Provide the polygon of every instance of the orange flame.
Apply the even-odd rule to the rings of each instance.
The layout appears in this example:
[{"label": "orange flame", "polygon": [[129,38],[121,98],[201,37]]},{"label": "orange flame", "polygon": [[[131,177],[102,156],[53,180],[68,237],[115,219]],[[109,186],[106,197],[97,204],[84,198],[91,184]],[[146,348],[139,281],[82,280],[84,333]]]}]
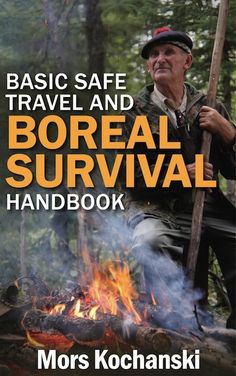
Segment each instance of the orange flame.
[{"label": "orange flame", "polygon": [[34,338],[33,339],[33,334],[31,334],[28,330],[26,333],[28,342],[35,347],[45,348],[45,345],[39,342]]},{"label": "orange flame", "polygon": [[120,310],[118,306],[118,302],[122,302],[127,311],[134,316],[134,320],[137,324],[141,322],[141,318],[134,306],[133,301],[139,297],[133,286],[127,263],[122,263],[118,260],[116,263],[108,262],[103,269],[98,265],[95,266],[93,272],[93,277],[92,282],[89,289],[89,294],[93,300],[98,304],[100,310],[105,313],[110,313],[116,316]]},{"label": "orange flame", "polygon": [[[84,298],[78,299],[67,314],[72,316],[96,320],[97,312],[106,313],[123,317],[127,317],[127,312],[130,316],[130,319],[139,325],[145,317],[145,312],[143,319],[135,307],[134,301],[138,299],[138,294],[133,285],[129,270],[128,264],[118,260],[114,262],[108,262],[103,266],[93,263],[91,263],[88,275],[90,280],[90,285]],[[54,346],[57,350],[63,348],[66,352],[74,343],[62,335],[52,334],[27,332],[27,339],[33,346],[38,347],[49,348]],[[66,304],[57,304],[51,309],[46,311],[52,315],[65,314]],[[153,293],[152,296],[152,303],[156,305],[156,303]]]},{"label": "orange flame", "polygon": [[66,304],[58,304],[54,306],[49,312],[50,315],[59,314],[61,314],[64,310],[66,306],[64,305]]},{"label": "orange flame", "polygon": [[89,318],[93,320],[97,319],[96,318],[96,313],[99,307],[98,305],[94,307],[89,311]]},{"label": "orange flame", "polygon": [[81,302],[79,298],[77,301],[77,303],[76,301],[74,308],[73,306],[72,315],[73,315],[77,317],[84,317],[83,311],[82,313],[80,310],[81,306]]}]

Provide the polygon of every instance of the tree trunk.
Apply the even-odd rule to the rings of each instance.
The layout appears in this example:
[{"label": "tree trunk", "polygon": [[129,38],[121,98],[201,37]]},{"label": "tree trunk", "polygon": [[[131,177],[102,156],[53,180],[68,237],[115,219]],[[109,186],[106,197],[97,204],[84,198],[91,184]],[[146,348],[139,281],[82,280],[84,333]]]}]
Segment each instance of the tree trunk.
[{"label": "tree trunk", "polygon": [[77,212],[78,229],[77,242],[77,262],[78,278],[78,282],[80,281],[81,277],[81,272],[83,271],[84,267],[85,265],[88,273],[88,268],[90,267],[91,263],[89,251],[88,246],[87,230],[86,213],[81,207]]},{"label": "tree trunk", "polygon": [[48,28],[48,46],[47,44],[48,52],[52,55],[54,62],[56,68],[61,72],[65,71],[67,64],[68,56],[66,55],[68,42],[66,42],[67,33],[69,25],[69,18],[71,14],[76,3],[76,0],[71,0],[70,2],[64,1],[59,1],[43,0],[43,7],[45,19],[45,22]]},{"label": "tree trunk", "polygon": [[88,76],[95,72],[96,72],[100,78],[104,72],[105,60],[105,30],[102,22],[101,13],[100,0],[91,0],[86,2],[86,31],[88,54]]},{"label": "tree trunk", "polygon": [[26,276],[26,253],[25,234],[25,212],[23,209],[21,212],[20,235],[20,271],[22,276]]}]

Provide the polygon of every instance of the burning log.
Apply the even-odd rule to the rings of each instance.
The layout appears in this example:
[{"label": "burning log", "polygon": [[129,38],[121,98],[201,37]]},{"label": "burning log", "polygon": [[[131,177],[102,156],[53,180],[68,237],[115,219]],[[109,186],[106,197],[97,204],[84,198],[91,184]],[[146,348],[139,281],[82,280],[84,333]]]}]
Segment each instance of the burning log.
[{"label": "burning log", "polygon": [[112,330],[119,338],[127,343],[140,349],[141,350],[150,351],[154,351],[158,353],[171,353],[177,352],[183,349],[190,348],[197,348],[200,341],[196,338],[192,338],[189,336],[185,336],[176,332],[172,330],[160,328],[148,327],[131,323],[127,323],[124,321],[114,316],[110,316],[109,325]]},{"label": "burning log", "polygon": [[[81,299],[86,298],[79,284],[74,284],[71,288],[64,291],[58,290],[53,290],[50,292],[48,288],[44,282],[37,277],[33,276],[28,277],[21,277],[10,283],[7,287],[0,291],[0,303],[5,309],[16,308],[20,308],[28,304],[32,304],[36,308],[43,310],[52,309],[55,305],[60,304],[65,304],[70,308],[77,299]],[[0,310],[0,316],[1,314],[1,308]]]},{"label": "burning log", "polygon": [[187,348],[190,351],[196,349],[200,349],[202,363],[209,367],[217,369],[221,369],[228,374],[235,373],[235,366],[232,354],[225,347],[215,336],[217,335],[224,338],[224,332],[226,332],[227,343],[231,346],[235,337],[234,330],[229,333],[225,330],[216,331],[204,329],[206,333],[198,336],[190,332],[184,335],[169,329],[148,327],[132,323],[129,319],[125,320],[116,316],[97,312],[98,321],[85,318],[76,318],[64,315],[51,315],[39,310],[30,310],[25,313],[22,322],[23,328],[28,331],[44,333],[51,337],[55,334],[60,334],[80,345],[86,345],[90,347],[101,347],[109,345],[109,335],[111,341],[127,345],[130,349],[134,347],[144,352],[165,353],[178,353]]},{"label": "burning log", "polygon": [[[226,339],[223,340],[224,332],[228,331],[224,329],[215,330],[204,328],[207,332],[204,334],[196,332],[189,332],[185,334],[181,334],[173,330],[161,328],[146,327],[133,324],[126,324],[120,320],[117,320],[117,316],[110,319],[110,324],[113,331],[124,340],[134,346],[144,351],[159,353],[169,353],[173,354],[178,353],[185,349],[192,350],[199,349],[201,353],[201,358],[204,364],[218,369],[227,370],[228,373],[236,374],[235,357],[234,359],[235,349],[235,332],[233,329],[228,335],[226,332],[227,343],[232,345],[234,341],[234,347],[225,347],[225,343]],[[219,342],[219,336],[222,336],[222,342]],[[218,338],[216,341],[216,333],[218,333]],[[122,328],[120,326],[122,322]]]},{"label": "burning log", "polygon": [[54,296],[42,297],[38,299],[33,299],[32,303],[33,307],[39,310],[43,310],[48,311],[52,310],[55,306],[63,304],[64,305],[66,310],[70,309],[73,305],[75,301],[75,299],[67,295],[57,295],[59,296]]},{"label": "burning log", "polygon": [[69,291],[65,291],[64,293],[57,291],[52,291],[52,294],[48,296],[43,296],[39,298],[38,298],[34,296],[32,298],[33,307],[40,310],[44,310],[49,311],[55,307],[56,306],[61,304],[65,305],[64,309],[64,313],[68,313],[73,306],[77,299],[84,299],[85,297],[84,293],[83,293],[81,288],[80,285],[76,285]]},{"label": "burning log", "polygon": [[161,349],[161,352],[165,352],[176,353],[183,349],[190,348],[195,349],[198,345],[198,340],[193,338],[182,335],[174,331],[168,329],[156,328],[145,327],[141,327],[137,329],[136,338],[136,342],[139,347],[157,351]]},{"label": "burning log", "polygon": [[171,348],[171,341],[166,331],[159,329],[150,327],[146,327],[132,323],[128,321],[123,320],[116,316],[105,314],[98,313],[99,318],[103,317],[103,319],[106,323],[107,329],[111,331],[113,335],[119,342],[127,344],[131,346],[135,346],[141,350],[150,351],[161,352],[169,352]]},{"label": "burning log", "polygon": [[112,332],[117,340],[143,350],[149,350],[157,352],[170,352],[184,348],[196,347],[196,339],[192,339],[173,331],[156,328],[140,326],[132,323],[127,323],[123,320],[115,316],[103,314],[99,314],[99,320],[93,320],[82,318],[77,318],[61,315],[50,315],[38,310],[29,310],[25,315],[22,321],[22,325],[25,330],[32,332],[42,332],[50,334],[55,333],[59,333],[63,335],[67,338],[81,344],[85,344],[89,346],[100,346],[104,344],[106,332]]},{"label": "burning log", "polygon": [[31,310],[25,313],[22,323],[25,330],[32,331],[46,332],[50,333],[54,332],[62,334],[69,339],[81,344],[86,344],[90,346],[96,346],[104,344],[106,332],[112,332],[115,338],[121,342],[137,347],[143,350],[149,350],[159,352],[169,352],[178,351],[186,347],[191,348],[197,347],[198,339],[182,335],[171,330],[141,326],[125,321],[115,316],[99,313],[99,320],[93,320],[82,318],[74,318],[62,315],[49,315],[38,310]]},{"label": "burning log", "polygon": [[30,310],[25,313],[22,321],[22,325],[25,330],[30,331],[45,332],[49,333],[49,334],[53,332],[62,334],[69,339],[79,343],[87,342],[92,343],[99,340],[103,337],[105,329],[105,324],[101,321],[97,321],[81,318],[76,318],[68,316],[62,315],[50,315],[39,310]]},{"label": "burning log", "polygon": [[[108,265],[108,270],[96,269],[94,282],[84,295],[79,285],[69,291],[60,291],[52,292],[46,296],[41,295],[42,288],[36,290],[32,288],[27,296],[27,305],[16,306],[20,301],[17,295],[17,289],[13,286],[3,297],[3,302],[7,304],[7,308],[4,306],[0,315],[0,330],[6,327],[6,322],[10,320],[12,324],[20,320],[19,327],[27,331],[28,339],[32,346],[42,346],[46,348],[55,348],[60,351],[59,344],[65,346],[65,352],[73,346],[86,346],[91,348],[106,347],[115,351],[118,347],[127,351],[135,347],[143,352],[165,353],[174,354],[179,353],[184,349],[192,350],[199,349],[202,355],[203,362],[209,367],[221,368],[230,371],[234,371],[232,356],[235,336],[232,334],[228,335],[222,332],[210,331],[205,328],[203,333],[199,331],[196,317],[188,309],[188,317],[183,317],[171,307],[153,305],[146,302],[138,301],[139,295],[133,289],[129,276],[127,265],[119,262],[114,265]],[[101,313],[100,309],[114,314]],[[40,295],[33,295],[36,291]],[[95,283],[99,280],[99,284]]]}]

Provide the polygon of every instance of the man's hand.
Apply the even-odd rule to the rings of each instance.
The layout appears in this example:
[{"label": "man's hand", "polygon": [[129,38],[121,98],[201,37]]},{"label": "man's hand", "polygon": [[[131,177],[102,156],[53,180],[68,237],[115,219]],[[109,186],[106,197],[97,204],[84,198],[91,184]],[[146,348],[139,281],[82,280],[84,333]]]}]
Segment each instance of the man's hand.
[{"label": "man's hand", "polygon": [[[213,176],[213,165],[210,163],[204,162],[204,176],[205,180],[212,180]],[[190,180],[193,182],[195,181],[196,168],[196,164],[194,163],[190,163],[192,164],[187,164],[186,166]],[[211,192],[211,189],[207,189],[207,191]]]},{"label": "man's hand", "polygon": [[199,122],[200,128],[204,129],[208,131],[213,134],[218,134],[224,144],[231,144],[235,136],[236,132],[235,128],[234,128],[230,122],[226,119],[216,110],[212,108],[207,106],[203,106],[200,111],[199,116]]}]

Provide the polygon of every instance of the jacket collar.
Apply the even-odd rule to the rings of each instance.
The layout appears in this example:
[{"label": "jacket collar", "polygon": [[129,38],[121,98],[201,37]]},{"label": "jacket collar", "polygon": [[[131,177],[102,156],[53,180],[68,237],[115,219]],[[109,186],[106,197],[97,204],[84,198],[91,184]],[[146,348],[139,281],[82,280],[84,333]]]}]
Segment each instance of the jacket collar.
[{"label": "jacket collar", "polygon": [[[149,84],[151,85],[147,85],[137,96],[134,97],[135,104],[136,102],[140,108],[141,109],[145,112],[149,112],[151,108],[158,108],[160,112],[164,114],[164,112],[156,105],[151,102],[150,98],[150,94],[153,92],[154,88],[154,84]],[[204,97],[204,94],[198,91],[195,87],[188,83],[185,83],[185,84],[187,91],[187,105],[186,112],[188,112],[192,106],[196,103],[202,98]]]}]

